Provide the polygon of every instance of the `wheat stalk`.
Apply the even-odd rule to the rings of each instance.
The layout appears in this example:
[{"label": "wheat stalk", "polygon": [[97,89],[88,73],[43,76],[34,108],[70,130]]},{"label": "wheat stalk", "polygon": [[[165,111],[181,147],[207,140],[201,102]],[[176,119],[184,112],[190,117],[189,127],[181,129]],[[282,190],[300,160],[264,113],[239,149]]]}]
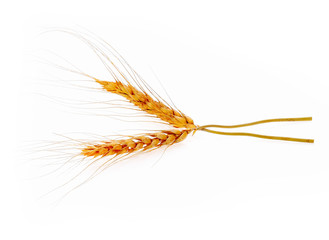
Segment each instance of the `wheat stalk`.
[{"label": "wheat stalk", "polygon": [[130,84],[124,84],[119,81],[112,82],[95,79],[96,82],[102,85],[103,89],[109,92],[117,94],[127,99],[128,101],[147,113],[155,116],[175,127],[181,129],[165,130],[155,133],[149,133],[124,139],[107,141],[100,143],[90,145],[82,149],[81,154],[86,157],[104,157],[114,155],[116,156],[124,154],[129,154],[141,151],[153,150],[165,145],[171,145],[182,141],[186,138],[188,134],[194,131],[200,130],[212,133],[224,135],[239,136],[248,136],[275,140],[279,140],[301,142],[306,142],[313,143],[314,139],[305,139],[286,137],[270,136],[251,133],[231,132],[221,132],[208,129],[209,128],[235,128],[244,127],[272,122],[303,121],[309,121],[313,119],[311,117],[301,118],[290,118],[268,119],[244,124],[234,125],[212,125],[196,126],[191,118],[177,111],[158,100],[154,100],[151,96],[144,91],[139,90]]},{"label": "wheat stalk", "polygon": [[170,105],[157,94],[139,75],[113,47],[104,41],[94,37],[83,34],[79,34],[73,31],[65,30],[64,32],[78,38],[88,45],[101,61],[112,77],[111,81],[105,80],[101,80],[86,73],[82,72],[76,68],[72,70],[61,67],[60,68],[85,76],[101,85],[102,89],[108,92],[116,94],[124,98],[131,104],[138,108],[138,110],[160,120],[173,128],[170,130],[161,130],[157,132],[133,136],[127,136],[117,140],[105,140],[101,142],[83,144],[79,154],[85,158],[93,158],[97,159],[109,157],[111,160],[106,161],[106,163],[112,161],[112,164],[127,155],[154,150],[164,146],[170,146],[183,140],[192,132],[201,131],[224,135],[239,136],[247,136],[277,140],[304,142],[313,143],[314,139],[306,139],[283,137],[262,135],[253,133],[237,132],[225,132],[212,130],[211,128],[237,128],[273,122],[300,121],[311,121],[312,117],[304,118],[290,118],[270,119],[249,123],[229,126],[225,125],[207,125],[199,126],[195,124],[193,120],[177,108]]},{"label": "wheat stalk", "polygon": [[[99,47],[83,36],[70,32],[69,33],[79,38],[89,45],[97,55],[112,75],[114,81],[107,81],[101,80],[84,73],[79,73],[92,79],[102,86],[105,91],[116,94],[124,98],[129,102],[139,108],[139,110],[159,119],[177,129],[166,131],[164,130],[157,133],[147,133],[143,135],[129,137],[124,139],[105,141],[101,143],[91,144],[81,150],[81,155],[88,157],[104,157],[113,155],[118,156],[124,154],[156,149],[164,145],[171,145],[179,142],[185,139],[187,135],[198,130],[222,135],[241,136],[248,136],[276,140],[303,142],[313,143],[314,139],[305,139],[285,137],[270,136],[251,133],[237,132],[222,132],[209,129],[210,128],[236,128],[272,122],[295,121],[311,121],[312,117],[302,118],[284,118],[263,120],[250,123],[229,126],[221,125],[206,125],[200,126],[196,125],[192,119],[179,110],[172,107],[154,92],[138,75],[123,58],[120,54],[115,51],[109,44],[102,42]],[[116,58],[123,68],[123,70],[112,61],[105,53],[101,51],[102,47],[106,49]],[[143,85],[149,91],[144,90]],[[131,83],[135,83],[136,87]]]},{"label": "wheat stalk", "polygon": [[[80,70],[72,65],[74,69],[70,69],[57,65],[60,68],[89,78],[101,86],[104,91],[118,95],[122,97],[131,104],[135,106],[134,110],[138,110],[154,118],[160,119],[162,123],[169,125],[173,129],[165,130],[158,130],[157,132],[147,133],[131,136],[124,136],[119,139],[110,139],[96,142],[80,141],[73,139],[68,139],[75,142],[79,147],[74,149],[80,151],[73,157],[77,156],[82,159],[77,163],[86,162],[87,166],[70,180],[56,189],[60,188],[79,177],[86,169],[95,164],[101,165],[87,179],[73,189],[86,182],[110,166],[135,154],[152,151],[164,146],[171,146],[184,140],[188,135],[197,131],[202,131],[216,134],[236,136],[247,136],[277,140],[313,143],[314,139],[307,139],[284,137],[262,135],[253,133],[237,132],[228,132],[216,131],[211,128],[235,128],[246,127],[254,125],[275,122],[300,121],[311,121],[312,117],[302,118],[283,118],[263,120],[244,124],[234,125],[217,125],[213,124],[200,126],[195,124],[193,120],[177,108],[173,103],[170,105],[153,90],[126,61],[114,48],[104,41],[97,38],[84,35],[68,30],[63,31],[81,40],[88,45],[101,61],[110,74],[112,78],[111,80],[101,80]],[[62,165],[64,165],[71,160],[69,160]],[[122,104],[118,106],[123,108]],[[94,41],[90,41],[91,37]],[[91,161],[84,161],[87,159]]]}]

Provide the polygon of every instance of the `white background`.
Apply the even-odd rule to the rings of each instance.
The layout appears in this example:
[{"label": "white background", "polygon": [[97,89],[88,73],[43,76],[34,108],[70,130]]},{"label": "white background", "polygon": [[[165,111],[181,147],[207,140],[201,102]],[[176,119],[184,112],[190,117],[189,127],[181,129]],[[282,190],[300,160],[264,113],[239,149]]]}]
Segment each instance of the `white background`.
[{"label": "white background", "polygon": [[[1,239],[258,239],[329,239],[329,213],[328,102],[329,76],[329,7],[327,1],[141,1],[32,1],[8,1],[2,4],[1,23],[1,116],[1,186]],[[38,49],[49,49],[64,57],[72,48],[63,41],[40,35],[48,27],[68,27],[74,29],[86,28],[115,46],[145,79],[150,85],[157,84],[155,73],[177,106],[198,124],[234,124],[269,118],[313,116],[313,122],[297,123],[276,123],[250,128],[245,131],[276,135],[315,138],[315,144],[291,143],[241,137],[228,137],[199,132],[168,150],[154,167],[162,151],[140,156],[112,167],[69,195],[57,205],[52,204],[61,196],[55,193],[45,199],[38,197],[58,184],[56,176],[49,176],[49,180],[27,180],[38,174],[38,168],[30,169],[28,156],[23,162],[16,156],[26,139],[52,139],[53,133],[104,131],[104,135],[125,127],[112,120],[82,116],[70,116],[58,106],[33,94],[41,89],[30,84],[38,73],[31,67],[35,56],[39,56]],[[100,63],[81,56],[91,49],[81,46],[81,55],[75,57],[91,70],[98,69]],[[50,95],[55,96],[60,92],[52,91]]]}]

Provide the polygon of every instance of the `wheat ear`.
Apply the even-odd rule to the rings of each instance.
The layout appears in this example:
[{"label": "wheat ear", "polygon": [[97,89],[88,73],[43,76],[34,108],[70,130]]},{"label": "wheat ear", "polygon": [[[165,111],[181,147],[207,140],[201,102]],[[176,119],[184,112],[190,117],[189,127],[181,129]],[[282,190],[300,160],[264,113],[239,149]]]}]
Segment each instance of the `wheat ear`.
[{"label": "wheat ear", "polygon": [[168,106],[159,100],[154,100],[149,94],[144,91],[139,90],[130,84],[125,84],[119,81],[112,82],[108,81],[101,81],[95,78],[95,81],[102,85],[103,89],[109,92],[117,94],[127,99],[131,103],[138,107],[139,109],[148,113],[168,123],[176,128],[180,128],[195,129],[196,126],[191,118],[180,112]]},{"label": "wheat ear", "polygon": [[175,143],[183,141],[192,130],[182,129],[174,129],[170,130],[164,130],[154,133],[147,133],[142,135],[134,136],[125,139],[106,141],[96,144],[90,145],[81,150],[81,154],[87,157],[103,157],[115,155],[129,154],[136,153],[140,151],[151,151],[161,147],[162,146],[169,146]]}]

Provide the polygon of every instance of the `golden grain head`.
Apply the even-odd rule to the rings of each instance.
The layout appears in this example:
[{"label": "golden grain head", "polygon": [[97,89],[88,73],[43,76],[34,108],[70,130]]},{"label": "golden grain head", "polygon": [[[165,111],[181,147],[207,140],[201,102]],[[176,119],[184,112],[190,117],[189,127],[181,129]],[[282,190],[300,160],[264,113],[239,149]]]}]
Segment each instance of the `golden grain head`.
[{"label": "golden grain head", "polygon": [[139,90],[130,84],[124,84],[118,81],[117,82],[103,81],[97,80],[95,81],[102,85],[103,89],[109,92],[117,94],[127,99],[131,103],[138,107],[139,109],[160,119],[168,123],[173,127],[180,128],[195,129],[196,127],[192,119],[181,112],[169,107],[158,99],[156,100],[144,91]]},{"label": "golden grain head", "polygon": [[167,146],[183,141],[192,130],[182,129],[174,129],[172,130],[165,130],[154,133],[149,133],[128,138],[124,139],[116,140],[105,141],[101,143],[97,144],[90,145],[82,149],[81,155],[88,157],[103,157],[115,155],[127,154],[136,153],[139,151],[150,151],[167,145]]}]

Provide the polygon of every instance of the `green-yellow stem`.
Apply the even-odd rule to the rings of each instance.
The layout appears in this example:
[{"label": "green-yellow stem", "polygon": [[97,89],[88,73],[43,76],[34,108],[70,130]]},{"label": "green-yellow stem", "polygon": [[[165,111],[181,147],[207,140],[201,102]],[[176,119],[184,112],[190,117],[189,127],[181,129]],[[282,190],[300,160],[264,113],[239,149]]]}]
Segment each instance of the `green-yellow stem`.
[{"label": "green-yellow stem", "polygon": [[202,128],[216,127],[217,128],[236,128],[249,126],[266,123],[275,122],[281,122],[298,121],[312,121],[312,117],[304,117],[300,118],[280,118],[263,120],[249,123],[234,125],[213,125],[215,124],[201,126],[197,129],[202,130]]},{"label": "green-yellow stem", "polygon": [[200,126],[196,129],[216,134],[224,135],[239,136],[247,136],[260,138],[276,140],[290,141],[299,142],[310,143],[314,143],[314,139],[308,139],[296,138],[288,137],[272,136],[256,134],[252,133],[236,132],[224,132],[207,129],[210,128],[236,128],[249,126],[266,123],[275,122],[299,121],[311,121],[313,117],[305,117],[303,118],[284,118],[270,119],[253,122],[244,124],[234,125],[208,125]]}]

